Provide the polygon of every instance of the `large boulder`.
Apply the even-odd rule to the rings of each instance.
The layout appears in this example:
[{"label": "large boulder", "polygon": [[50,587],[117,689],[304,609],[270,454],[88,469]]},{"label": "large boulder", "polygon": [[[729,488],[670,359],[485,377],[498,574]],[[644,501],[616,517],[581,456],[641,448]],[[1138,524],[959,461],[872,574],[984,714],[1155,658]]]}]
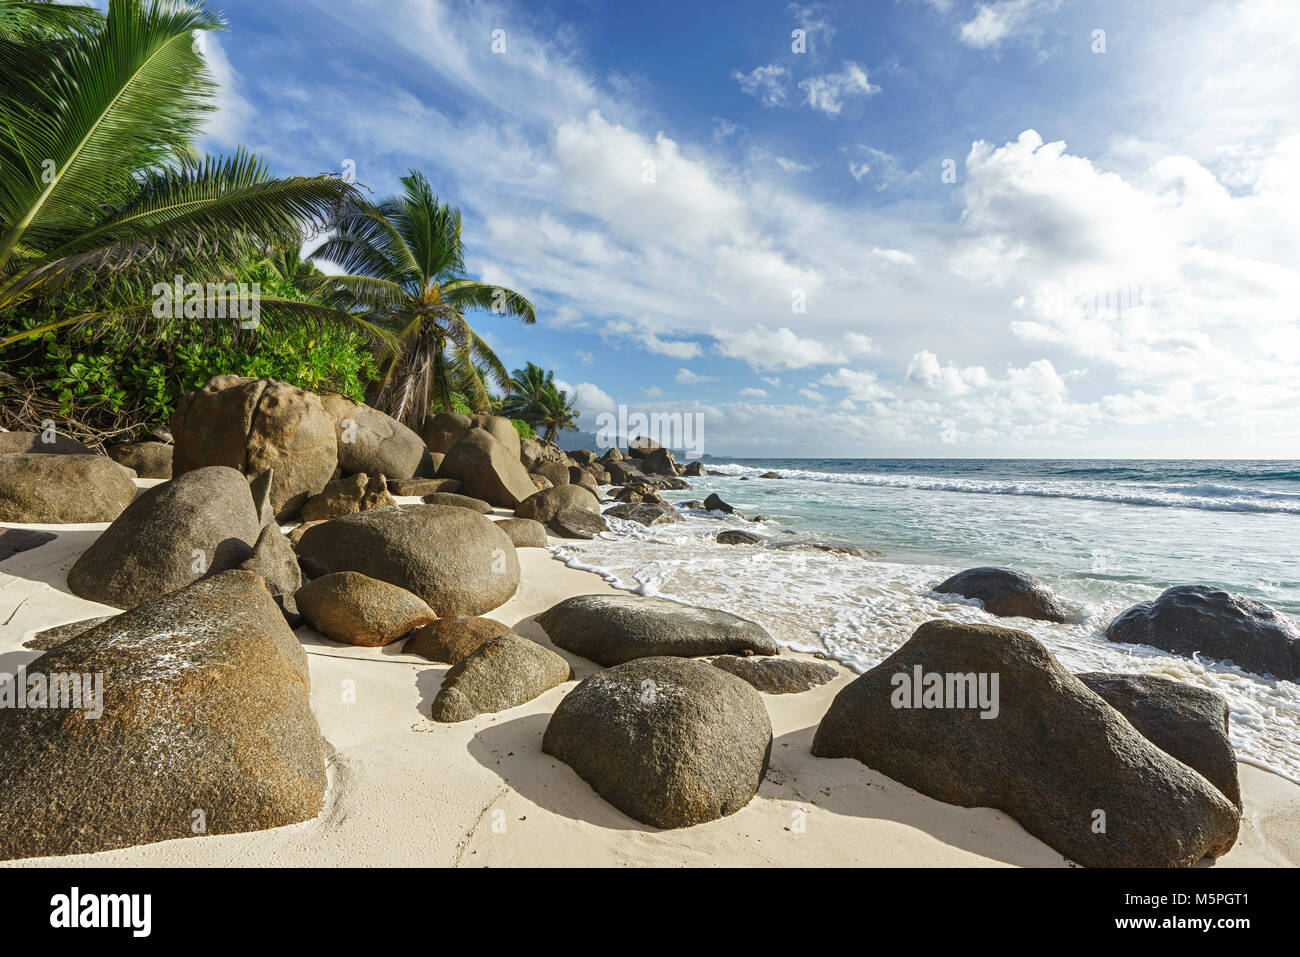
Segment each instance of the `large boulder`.
[{"label": "large boulder", "polygon": [[321,492],[334,474],[339,462],[335,423],[318,396],[279,381],[220,375],[210,380],[204,388],[181,399],[169,425],[175,438],[173,471],[177,476],[206,466],[228,466],[252,478],[271,468],[276,472],[272,500],[276,517],[283,521],[291,518],[308,498]]},{"label": "large boulder", "polygon": [[980,567],[963,571],[949,578],[936,587],[933,591],[943,594],[956,594],[965,598],[980,600],[988,613],[1001,617],[1021,617],[1060,623],[1066,621],[1066,610],[1045,585],[1033,577],[1011,569],[995,567]]},{"label": "large boulder", "polygon": [[76,440],[51,430],[33,433],[0,431],[0,454],[47,454],[70,455],[93,455],[95,451]]},{"label": "large boulder", "polygon": [[663,448],[659,443],[647,437],[637,436],[630,441],[628,445],[628,457],[635,459],[643,459],[648,455]]},{"label": "large boulder", "polygon": [[677,468],[672,452],[664,448],[658,448],[649,452],[641,458],[640,467],[643,472],[650,475],[676,476]]},{"label": "large boulder", "polygon": [[474,425],[470,416],[452,412],[439,412],[426,417],[422,433],[422,439],[431,453],[446,453]]},{"label": "large boulder", "polygon": [[542,462],[558,462],[567,465],[572,461],[555,443],[532,438],[521,439],[521,449],[520,454],[521,462],[529,472],[535,471],[536,465]]},{"label": "large boulder", "polygon": [[439,469],[439,477],[455,478],[462,483],[461,493],[482,499],[495,506],[512,509],[535,492],[532,481],[519,460],[518,455],[484,429],[472,428],[466,432],[447,453]]},{"label": "large boulder", "polygon": [[550,462],[544,461],[537,464],[534,468],[533,474],[540,475],[548,479],[553,487],[558,487],[570,484],[571,480],[570,473],[570,467],[558,462]]},{"label": "large boulder", "polygon": [[136,486],[126,472],[112,460],[103,456],[75,454],[0,453],[0,521],[31,524],[67,524],[112,522],[126,509],[136,493]]},{"label": "large boulder", "polygon": [[78,559],[68,574],[68,586],[78,597],[125,609],[179,589],[207,575],[235,568],[251,557],[262,528],[246,479],[238,472],[226,467],[210,467],[187,472],[170,481],[142,492]]},{"label": "large boulder", "polygon": [[170,444],[154,441],[126,443],[109,447],[106,452],[114,461],[132,470],[142,479],[171,479],[173,474],[173,459],[174,447]]},{"label": "large boulder", "polygon": [[307,821],[320,813],[326,784],[323,742],[310,707],[306,657],[258,575],[230,570],[119,615],[55,647],[27,667],[29,685],[33,676],[104,676],[100,693],[74,707],[0,708],[0,856],[5,859],[88,853],[192,836],[253,831]]},{"label": "large boulder", "polygon": [[701,477],[705,475],[705,469],[702,461],[694,461],[687,464],[682,474],[688,477]]},{"label": "large boulder", "polygon": [[727,612],[689,605],[664,598],[616,594],[601,594],[570,597],[535,617],[555,645],[607,666],[642,658],[662,656],[690,657],[726,654],[778,655],[779,648],[774,639],[758,624]]},{"label": "large boulder", "polygon": [[302,505],[300,517],[303,522],[325,521],[345,515],[380,508],[391,507],[397,504],[388,490],[386,479],[383,474],[367,475],[363,473],[355,473],[349,476],[329,482],[320,493],[310,498]]},{"label": "large boulder", "polygon": [[419,628],[407,641],[403,647],[403,653],[422,657],[432,661],[456,665],[490,640],[515,633],[509,626],[490,618],[461,616],[437,619]]},{"label": "large boulder", "polygon": [[761,692],[769,694],[801,693],[833,680],[839,674],[834,667],[825,663],[786,657],[750,657],[727,655],[714,658],[711,664],[744,680]]},{"label": "large boulder", "polygon": [[757,792],[768,765],[772,740],[771,721],[760,696],[745,682],[705,663],[657,656],[628,663],[587,677],[558,704],[543,736],[543,750],[570,765],[603,799],[640,822],[662,828],[686,827],[723,817],[744,808]]},{"label": "large boulder", "polygon": [[1235,752],[1229,738],[1229,709],[1226,700],[1215,692],[1179,681],[1154,675],[1098,673],[1084,673],[1075,676],[1118,711],[1145,737],[1163,751],[1195,770],[1212,783],[1238,808],[1242,807]]},{"label": "large boulder", "polygon": [[558,487],[539,490],[524,499],[515,509],[515,516],[521,518],[529,518],[548,525],[561,511],[571,508],[581,509],[598,514],[600,510],[599,501],[590,491],[579,486],[565,485]]},{"label": "large boulder", "polygon": [[405,425],[385,413],[338,394],[321,395],[321,403],[335,424],[338,447],[338,465],[345,474],[363,473],[369,475],[382,475],[389,479],[408,479],[413,477],[426,451],[422,438]]},{"label": "large boulder", "polygon": [[309,625],[322,635],[338,643],[367,647],[378,647],[392,643],[434,620],[435,614],[425,601],[404,588],[352,571],[331,573],[310,582],[298,589],[295,598],[298,610]]},{"label": "large boulder", "polygon": [[1156,599],[1139,603],[1122,612],[1108,627],[1106,637],[1113,642],[1148,645],[1188,657],[1199,655],[1233,663],[1244,670],[1292,681],[1300,681],[1300,626],[1288,617],[1263,604],[1242,596],[1204,586],[1188,585],[1169,588]]},{"label": "large boulder", "polygon": [[1006,812],[1032,834],[1068,858],[1085,866],[1156,867],[1190,866],[1205,856],[1219,857],[1234,845],[1239,825],[1239,810],[1207,779],[1155,746],[1103,699],[1063,669],[1039,641],[1022,632],[990,626],[934,621],[922,625],[900,649],[838,693],[815,734],[812,751],[820,757],[850,757],[936,800],[965,807],[991,807]]},{"label": "large boulder", "polygon": [[500,712],[522,704],[572,678],[572,670],[567,661],[549,649],[516,634],[506,634],[489,640],[452,667],[445,676],[431,708],[431,716],[435,721],[451,723],[469,720],[481,714]]},{"label": "large boulder", "polygon": [[476,616],[497,607],[514,595],[520,580],[519,559],[508,535],[487,518],[468,509],[433,505],[413,505],[362,512],[312,526],[298,540],[297,552],[304,571],[313,578],[340,571],[355,571],[400,586],[423,598],[440,617],[461,615]]},{"label": "large boulder", "polygon": [[472,427],[482,429],[490,434],[509,450],[513,458],[518,462],[521,457],[521,439],[518,431],[511,420],[502,416],[484,415],[472,415],[471,420]]}]

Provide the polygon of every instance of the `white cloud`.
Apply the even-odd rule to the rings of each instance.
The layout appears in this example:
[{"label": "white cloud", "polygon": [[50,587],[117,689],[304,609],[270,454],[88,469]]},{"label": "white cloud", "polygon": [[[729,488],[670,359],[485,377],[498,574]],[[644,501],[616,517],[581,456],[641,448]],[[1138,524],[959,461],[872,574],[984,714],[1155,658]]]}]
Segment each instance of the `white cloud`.
[{"label": "white cloud", "polygon": [[919,179],[920,171],[905,171],[894,156],[882,150],[861,145],[857,152],[864,157],[863,162],[855,162],[850,158],[848,166],[850,174],[859,182],[866,180],[873,182],[877,191]]},{"label": "white cloud", "polygon": [[718,341],[718,351],[729,357],[743,360],[758,370],[802,368],[839,361],[836,351],[815,340],[800,337],[786,327],[781,327],[774,332],[760,325],[740,332],[719,331],[715,334]]},{"label": "white cloud", "polygon": [[841,72],[811,77],[800,82],[799,89],[804,92],[807,104],[814,109],[832,115],[839,115],[846,100],[873,95],[881,92],[881,88],[871,83],[866,71],[852,61],[845,61]]},{"label": "white cloud", "polygon": [[222,146],[228,148],[240,145],[257,111],[243,94],[244,82],[232,65],[218,37],[211,31],[204,31],[202,35],[203,55],[212,78],[219,88],[216,98],[217,111],[207,120],[204,133]]},{"label": "white cloud", "polygon": [[790,76],[790,71],[777,63],[758,67],[746,74],[738,70],[732,72],[732,78],[738,82],[742,91],[756,98],[764,107],[774,107],[784,105],[787,100],[787,82]]},{"label": "white cloud", "polygon": [[767,398],[769,394],[766,390],[755,388],[746,388],[739,390],[738,395],[742,397],[753,398]]},{"label": "white cloud", "polygon": [[828,51],[835,35],[835,27],[830,21],[825,7],[819,3],[806,4],[790,3],[786,11],[792,16],[796,26],[804,30],[808,56],[820,57]]},{"label": "white cloud", "polygon": [[813,165],[803,163],[783,157],[778,156],[774,159],[783,171],[790,172],[807,172],[813,169]]},{"label": "white cloud", "polygon": [[589,366],[593,364],[595,356],[589,352],[580,350],[575,354],[583,366]]},{"label": "white cloud", "polygon": [[680,368],[675,377],[676,381],[681,384],[696,385],[714,381],[713,377],[697,374],[687,368]]},{"label": "white cloud", "polygon": [[969,46],[979,49],[996,48],[1005,40],[1024,34],[1037,32],[1035,20],[1039,15],[1056,10],[1060,4],[1060,0],[998,0],[998,2],[980,4],[974,17],[961,25],[959,35],[962,42]]}]

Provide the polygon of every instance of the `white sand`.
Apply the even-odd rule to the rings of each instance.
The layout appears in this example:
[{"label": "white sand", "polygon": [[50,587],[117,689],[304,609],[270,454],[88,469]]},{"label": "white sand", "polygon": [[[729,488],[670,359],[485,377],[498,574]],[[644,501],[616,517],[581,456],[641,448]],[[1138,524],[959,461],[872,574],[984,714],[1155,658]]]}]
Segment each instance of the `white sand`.
[{"label": "white sand", "polygon": [[[326,743],[329,782],[324,811],[311,822],[262,832],[193,838],[89,855],[11,862],[18,865],[147,866],[523,865],[1064,866],[1064,860],[1005,814],[987,809],[962,809],[931,800],[851,760],[824,760],[810,755],[811,738],[832,697],[854,676],[844,668],[836,681],[804,694],[765,697],[775,734],[770,771],[754,801],[733,816],[683,830],[661,831],[642,825],[607,804],[567,766],[540,751],[548,716],[575,682],[552,690],[522,707],[455,725],[435,724],[428,715],[446,668],[390,650],[343,647],[300,628],[310,661],[313,707]],[[0,671],[13,672],[39,655],[21,647],[36,630],[113,611],[69,594],[66,572],[104,525],[30,526],[59,532],[58,540],[0,565]],[[1240,841],[1216,866],[1300,866],[1300,786],[1244,764],[1240,769],[1245,811]],[[599,576],[565,567],[542,549],[520,549],[523,581],[515,598],[488,615],[553,648],[532,618],[566,596],[613,591]],[[580,680],[598,668],[588,660],[561,651]]]}]

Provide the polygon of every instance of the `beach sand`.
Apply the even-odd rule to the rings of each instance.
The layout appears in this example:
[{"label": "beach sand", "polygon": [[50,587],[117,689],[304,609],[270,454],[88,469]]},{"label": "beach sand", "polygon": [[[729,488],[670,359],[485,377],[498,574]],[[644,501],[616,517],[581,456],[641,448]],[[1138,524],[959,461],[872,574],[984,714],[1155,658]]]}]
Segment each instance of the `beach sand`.
[{"label": "beach sand", "polygon": [[[576,678],[517,709],[453,725],[434,723],[428,713],[447,668],[388,649],[351,648],[327,641],[305,627],[297,630],[309,656],[312,705],[326,743],[328,787],[321,815],[309,822],[262,832],[195,837],[88,855],[7,862],[12,866],[683,866],[1066,866],[1064,859],[997,810],[959,808],[929,799],[851,760],[816,759],[809,751],[815,729],[833,697],[854,675],[843,667],[837,680],[806,693],[764,697],[774,730],[771,766],[755,800],[735,815],[686,829],[663,832],[636,822],[604,802],[569,767],[540,751],[548,716],[576,682],[598,669],[593,662],[562,651]],[[116,611],[75,597],[67,590],[66,571],[105,525],[16,526],[57,531],[59,539],[0,564],[0,671],[11,673],[39,656],[21,645],[42,628]],[[1240,765],[1245,811],[1238,845],[1212,866],[1300,866],[1300,787],[1267,771]],[[487,615],[552,648],[532,617],[568,596],[614,591],[597,575],[565,567],[543,549],[519,549],[523,584],[510,602]]]}]

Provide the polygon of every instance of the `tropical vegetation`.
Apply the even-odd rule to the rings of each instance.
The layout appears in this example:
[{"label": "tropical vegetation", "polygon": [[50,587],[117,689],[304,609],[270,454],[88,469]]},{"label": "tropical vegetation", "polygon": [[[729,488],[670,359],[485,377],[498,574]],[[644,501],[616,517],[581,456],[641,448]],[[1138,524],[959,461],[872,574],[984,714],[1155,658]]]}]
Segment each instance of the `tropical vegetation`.
[{"label": "tropical vegetation", "polygon": [[[73,424],[79,437],[96,444],[164,423],[179,396],[221,373],[276,377],[311,390],[335,390],[363,398],[419,430],[428,411],[500,412],[513,417],[522,435],[573,427],[572,403],[531,363],[513,376],[465,315],[480,309],[534,323],[535,306],[518,292],[467,277],[461,211],[440,199],[424,174],[411,170],[399,195],[375,204],[342,175],[277,176],[264,160],[240,149],[227,156],[201,156],[196,147],[218,91],[205,65],[202,37],[227,25],[221,15],[187,0],[109,0],[106,11],[43,0],[0,0],[0,426],[30,428],[40,415]],[[260,325],[242,328],[230,319],[247,287],[256,288]],[[195,308],[159,309],[159,296],[174,287],[186,289]],[[309,258],[302,249],[314,235],[325,240]],[[534,390],[529,369],[541,373],[548,385]]]}]

